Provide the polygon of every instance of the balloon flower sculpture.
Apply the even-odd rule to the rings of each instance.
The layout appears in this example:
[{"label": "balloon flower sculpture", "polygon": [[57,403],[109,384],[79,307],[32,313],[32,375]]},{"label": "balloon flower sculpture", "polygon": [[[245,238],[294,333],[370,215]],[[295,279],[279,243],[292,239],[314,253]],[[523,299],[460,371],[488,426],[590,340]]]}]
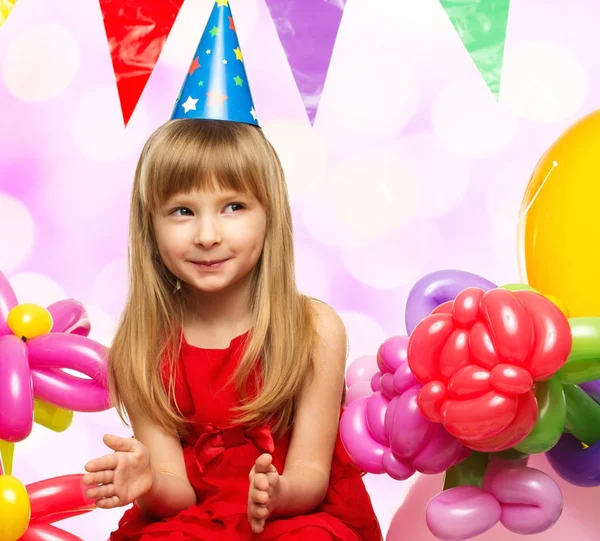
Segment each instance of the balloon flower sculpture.
[{"label": "balloon flower sculpture", "polygon": [[[82,303],[69,299],[57,302],[46,308],[32,304],[19,304],[12,288],[5,276],[0,272],[0,518],[0,541],[77,541],[78,538],[52,525],[53,522],[89,511],[94,507],[94,501],[85,497],[86,488],[81,482],[82,474],[63,476],[24,486],[17,478],[11,475],[14,445],[30,436],[34,421],[57,432],[66,430],[72,422],[73,411],[90,412],[102,411],[111,408],[107,388],[106,347],[88,338],[91,326]],[[64,368],[83,374],[86,378],[67,373]]]}]

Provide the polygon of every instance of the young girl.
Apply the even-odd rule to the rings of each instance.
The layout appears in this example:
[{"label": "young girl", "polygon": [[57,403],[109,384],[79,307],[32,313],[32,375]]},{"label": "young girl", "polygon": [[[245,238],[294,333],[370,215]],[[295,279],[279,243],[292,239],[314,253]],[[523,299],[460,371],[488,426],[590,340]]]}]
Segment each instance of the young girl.
[{"label": "young girl", "polygon": [[101,509],[134,504],[125,514],[111,540],[202,540],[273,539],[350,540],[380,541],[381,533],[359,471],[349,460],[337,434],[344,383],[346,344],[344,327],[332,308],[299,294],[295,284],[291,214],[279,159],[259,128],[246,124],[213,120],[171,120],[157,130],[145,144],[136,172],[131,209],[131,293],[110,353],[110,373],[115,406],[130,419],[135,437],[122,439],[108,434],[103,441],[116,452],[88,463],[85,484],[102,484],[87,491]]},{"label": "young girl", "polygon": [[[111,396],[119,414],[130,422],[135,437],[126,439],[106,434],[103,442],[115,452],[87,463],[84,481],[100,509],[135,504],[125,512],[111,541],[295,540],[380,541],[382,536],[359,471],[346,454],[338,434],[339,409],[343,399],[346,344],[345,328],[331,307],[300,294],[295,284],[292,220],[282,168],[275,152],[257,124],[228,2],[217,0],[185,83],[172,120],[160,127],[145,144],[136,170],[131,204],[129,297],[109,355]],[[210,82],[207,69],[219,70]]]}]

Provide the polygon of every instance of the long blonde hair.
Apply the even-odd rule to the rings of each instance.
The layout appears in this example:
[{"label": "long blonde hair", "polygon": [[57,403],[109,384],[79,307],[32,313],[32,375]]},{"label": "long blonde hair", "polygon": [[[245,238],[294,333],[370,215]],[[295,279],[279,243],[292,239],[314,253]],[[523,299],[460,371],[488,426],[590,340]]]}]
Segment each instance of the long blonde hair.
[{"label": "long blonde hair", "polygon": [[[129,263],[130,278],[128,299],[109,354],[109,381],[113,403],[124,422],[134,415],[145,415],[169,433],[181,433],[186,423],[175,401],[175,372],[181,344],[181,332],[186,306],[186,296],[174,292],[176,279],[159,258],[152,226],[152,215],[167,199],[178,193],[214,186],[253,194],[266,210],[267,224],[264,246],[258,263],[251,273],[252,300],[252,328],[246,348],[234,378],[243,403],[235,409],[237,422],[251,424],[271,422],[274,433],[281,434],[291,426],[295,400],[306,380],[314,375],[312,352],[316,337],[310,299],[298,292],[295,281],[292,218],[282,167],[276,153],[259,128],[231,122],[187,119],[170,121],[158,128],[144,146],[136,169],[131,202]],[[254,375],[256,359],[260,359],[262,376],[258,395],[249,397],[245,393],[249,379]],[[165,389],[161,373],[161,364],[165,358],[168,363],[171,384]]]}]

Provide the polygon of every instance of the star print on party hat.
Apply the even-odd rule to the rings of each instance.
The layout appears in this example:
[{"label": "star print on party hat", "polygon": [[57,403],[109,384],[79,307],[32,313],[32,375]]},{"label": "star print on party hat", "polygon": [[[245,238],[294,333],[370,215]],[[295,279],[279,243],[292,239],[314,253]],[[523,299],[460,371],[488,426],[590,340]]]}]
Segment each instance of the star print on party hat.
[{"label": "star print on party hat", "polygon": [[229,0],[216,0],[211,14],[191,63],[185,80],[170,119],[187,119],[191,118],[223,120],[246,123],[259,126],[245,70],[243,58],[229,4]]}]

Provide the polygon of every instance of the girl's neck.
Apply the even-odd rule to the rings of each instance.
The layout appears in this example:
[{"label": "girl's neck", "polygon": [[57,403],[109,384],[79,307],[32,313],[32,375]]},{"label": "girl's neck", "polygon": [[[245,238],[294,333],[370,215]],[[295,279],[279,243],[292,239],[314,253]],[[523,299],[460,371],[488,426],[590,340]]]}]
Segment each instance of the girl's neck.
[{"label": "girl's neck", "polygon": [[196,290],[190,291],[188,308],[186,316],[185,327],[191,327],[204,331],[232,333],[232,337],[242,334],[250,328],[251,324],[251,278],[249,276],[224,290],[213,293],[207,293]]}]

